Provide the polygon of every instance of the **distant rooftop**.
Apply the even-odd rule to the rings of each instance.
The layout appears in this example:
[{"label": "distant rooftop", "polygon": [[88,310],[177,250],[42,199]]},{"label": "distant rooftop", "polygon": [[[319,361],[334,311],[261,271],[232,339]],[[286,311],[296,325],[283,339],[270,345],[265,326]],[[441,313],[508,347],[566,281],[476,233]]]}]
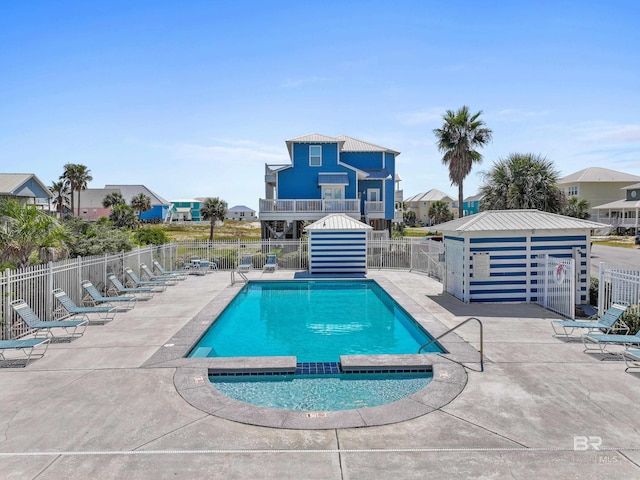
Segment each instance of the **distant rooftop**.
[{"label": "distant rooftop", "polygon": [[417,202],[424,201],[422,202],[443,200],[444,198],[448,198],[454,200],[451,196],[439,190],[435,189],[428,190],[430,191],[417,194],[404,200],[404,202]]},{"label": "distant rooftop", "polygon": [[589,167],[559,179],[558,183],[560,184],[586,182],[640,182],[640,176],[629,174],[600,167]]}]

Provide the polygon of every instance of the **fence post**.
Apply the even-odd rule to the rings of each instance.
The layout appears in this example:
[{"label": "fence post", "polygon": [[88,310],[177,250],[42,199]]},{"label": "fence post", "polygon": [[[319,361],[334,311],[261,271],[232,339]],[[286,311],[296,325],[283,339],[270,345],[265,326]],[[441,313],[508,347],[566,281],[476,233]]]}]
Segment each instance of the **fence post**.
[{"label": "fence post", "polygon": [[47,314],[47,318],[53,318],[52,292],[54,287],[53,284],[53,262],[49,261],[47,267],[48,267],[47,284],[46,300],[45,305]]},{"label": "fence post", "polygon": [[543,305],[545,308],[548,307],[548,297],[549,267],[549,263],[548,254],[544,254],[544,282],[543,289],[544,287],[543,301]]},{"label": "fence post", "polygon": [[9,304],[12,299],[12,291],[10,278],[11,274],[11,270],[8,268],[5,269],[6,289],[6,296],[2,299],[3,303],[4,320],[5,334],[4,339],[11,339],[11,313],[9,308]]},{"label": "fence post", "polygon": [[599,316],[603,315],[604,311],[605,297],[606,296],[605,289],[605,279],[604,281],[605,273],[605,265],[604,261],[599,263],[598,286],[598,314]]}]

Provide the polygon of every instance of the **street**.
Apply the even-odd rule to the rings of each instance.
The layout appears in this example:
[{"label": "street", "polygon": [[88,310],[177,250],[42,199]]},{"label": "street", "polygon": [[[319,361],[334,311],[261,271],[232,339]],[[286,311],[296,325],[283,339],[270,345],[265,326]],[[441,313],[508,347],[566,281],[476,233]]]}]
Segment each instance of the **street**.
[{"label": "street", "polygon": [[637,245],[633,248],[615,247],[600,245],[594,243],[591,252],[591,276],[598,276],[600,261],[609,265],[613,265],[631,269],[640,270],[640,249]]}]

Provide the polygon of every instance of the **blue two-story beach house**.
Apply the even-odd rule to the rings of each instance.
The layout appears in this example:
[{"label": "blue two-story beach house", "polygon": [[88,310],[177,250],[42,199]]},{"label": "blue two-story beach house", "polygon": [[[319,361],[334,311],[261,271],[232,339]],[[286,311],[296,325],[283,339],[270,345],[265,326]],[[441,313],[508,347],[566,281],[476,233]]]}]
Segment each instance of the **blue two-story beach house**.
[{"label": "blue two-story beach house", "polygon": [[346,136],[331,137],[318,134],[311,134],[286,141],[291,164],[265,165],[265,198],[259,201],[259,218],[261,222],[263,238],[300,238],[305,222],[316,221],[331,213],[344,213],[371,226],[376,230],[390,231],[393,222],[402,222],[402,193],[399,189],[400,178],[396,173],[396,158],[399,152]]}]

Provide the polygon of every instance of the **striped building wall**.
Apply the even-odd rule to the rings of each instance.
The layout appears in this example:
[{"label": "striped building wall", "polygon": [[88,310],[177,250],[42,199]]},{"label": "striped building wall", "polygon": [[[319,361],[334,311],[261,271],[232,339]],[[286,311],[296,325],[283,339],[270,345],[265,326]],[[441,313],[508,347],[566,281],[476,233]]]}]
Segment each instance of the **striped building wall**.
[{"label": "striped building wall", "polygon": [[582,230],[560,235],[557,231],[551,231],[547,234],[522,235],[523,232],[514,232],[513,236],[505,235],[503,231],[499,237],[475,237],[470,235],[464,239],[445,236],[445,242],[463,240],[465,245],[464,257],[468,259],[463,278],[462,299],[467,302],[523,302],[530,303],[538,301],[537,277],[537,258],[546,254],[554,257],[571,258],[576,254],[577,284],[576,303],[587,303],[590,282],[587,257],[587,236]]},{"label": "striped building wall", "polygon": [[311,274],[324,273],[366,273],[367,259],[367,230],[317,231],[311,230],[309,234],[309,269]]}]

